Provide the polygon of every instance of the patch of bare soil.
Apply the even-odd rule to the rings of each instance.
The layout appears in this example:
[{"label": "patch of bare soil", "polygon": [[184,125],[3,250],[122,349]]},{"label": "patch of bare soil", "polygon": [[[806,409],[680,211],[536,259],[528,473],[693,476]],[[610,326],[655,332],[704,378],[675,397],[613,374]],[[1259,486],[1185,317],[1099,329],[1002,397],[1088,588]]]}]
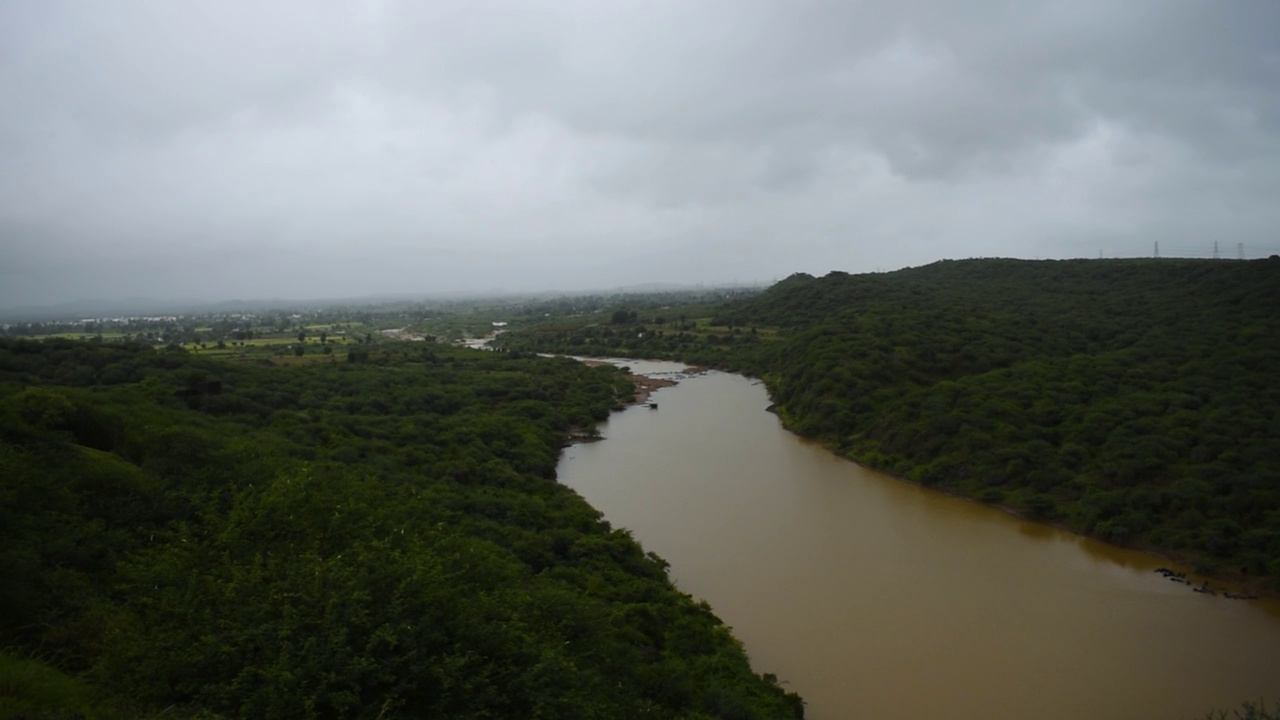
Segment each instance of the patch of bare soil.
[{"label": "patch of bare soil", "polygon": [[664,378],[658,378],[641,375],[628,374],[628,378],[635,384],[635,395],[633,400],[633,404],[645,404],[650,402],[650,397],[652,393],[661,388],[675,386],[679,380]]}]

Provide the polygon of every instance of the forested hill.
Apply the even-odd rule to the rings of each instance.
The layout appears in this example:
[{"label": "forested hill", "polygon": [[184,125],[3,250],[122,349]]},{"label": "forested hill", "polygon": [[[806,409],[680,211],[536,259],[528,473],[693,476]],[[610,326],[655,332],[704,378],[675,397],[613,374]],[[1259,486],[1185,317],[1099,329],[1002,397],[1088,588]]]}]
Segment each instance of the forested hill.
[{"label": "forested hill", "polygon": [[[1162,259],[1035,261],[1004,259],[943,261],[898,272],[854,275],[834,271],[821,279],[797,273],[758,295],[734,305],[732,315],[758,323],[793,327],[814,325],[850,313],[905,313],[944,306],[961,314],[972,311],[1015,325],[1029,323],[1034,328],[1040,319],[1053,324],[1040,329],[1063,333],[1082,350],[1098,350],[1098,342],[1133,340],[1115,334],[1133,328],[1133,323],[1146,323],[1145,330],[1176,331],[1186,329],[1200,335],[1206,328],[1196,324],[1201,320],[1217,321],[1229,307],[1242,310],[1238,317],[1228,318],[1230,327],[1248,326],[1260,320],[1280,303],[1277,291],[1280,280],[1280,259],[1247,262]],[[1081,345],[1073,333],[1083,333],[1092,345]],[[1032,339],[1051,333],[1022,333]]]},{"label": "forested hill", "polygon": [[182,351],[128,344],[0,340],[0,717],[581,718],[798,718],[804,713],[800,699],[753,672],[740,645],[709,609],[671,586],[664,564],[553,478],[565,433],[604,418],[633,388],[614,368],[591,368],[571,360],[463,350],[422,343],[365,344],[344,363],[328,356],[234,364]]},{"label": "forested hill", "polygon": [[1280,577],[1280,258],[1250,262],[1178,260],[1042,261],[996,260],[949,261],[888,274],[793,276],[761,295],[722,311],[736,323],[774,324],[790,329],[764,362],[778,408],[798,432],[825,440],[852,457],[918,481],[1028,510],[1110,540],[1169,549],[1221,574]]},{"label": "forested hill", "polygon": [[1158,549],[1199,565],[1200,570],[1280,590],[1280,258],[1245,262],[1171,259],[1036,261],[994,259],[940,262],[918,268],[878,274],[793,275],[753,298],[714,307],[630,307],[605,317],[550,318],[501,336],[505,347],[678,359],[762,375],[781,415],[792,430],[818,439],[858,461],[923,483],[1053,520],[1113,542]]}]

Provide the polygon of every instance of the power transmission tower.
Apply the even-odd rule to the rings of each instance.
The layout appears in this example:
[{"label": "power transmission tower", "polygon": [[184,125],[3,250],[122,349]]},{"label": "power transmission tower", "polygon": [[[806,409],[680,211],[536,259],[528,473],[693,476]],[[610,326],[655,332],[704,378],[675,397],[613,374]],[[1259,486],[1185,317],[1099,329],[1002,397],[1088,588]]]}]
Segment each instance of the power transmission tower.
[{"label": "power transmission tower", "polygon": [[1159,242],[1155,240],[1154,245],[1154,258],[1160,258]]},{"label": "power transmission tower", "polygon": [[1220,256],[1219,255],[1219,242],[1215,240],[1213,248],[1213,259],[1217,260]]},{"label": "power transmission tower", "polygon": [[1241,241],[1241,243],[1237,243],[1237,256],[1239,260],[1245,260],[1244,249],[1244,245]]}]

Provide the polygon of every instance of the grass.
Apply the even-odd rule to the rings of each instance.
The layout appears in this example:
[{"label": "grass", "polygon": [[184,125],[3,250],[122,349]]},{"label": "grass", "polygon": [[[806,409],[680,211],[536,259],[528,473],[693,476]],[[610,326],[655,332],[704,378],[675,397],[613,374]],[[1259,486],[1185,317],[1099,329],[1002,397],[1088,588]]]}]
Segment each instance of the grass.
[{"label": "grass", "polygon": [[0,650],[0,720],[23,718],[29,720],[221,720],[220,716],[196,709],[180,708],[168,708],[158,711],[135,707],[129,702],[102,702],[93,686],[36,659],[25,658],[7,651]]},{"label": "grass", "polygon": [[[299,344],[295,334],[290,336],[258,337],[242,341],[227,341],[224,348],[217,348],[216,342],[206,341],[204,348],[198,351],[202,354],[235,354],[253,349],[280,347],[289,347]],[[355,343],[343,337],[330,337],[326,344],[332,346],[344,346]],[[303,344],[308,346],[308,351],[313,352],[312,347],[324,347],[317,337],[307,337]],[[189,350],[193,350],[199,347],[188,342],[184,347]]]},{"label": "grass", "polygon": [[0,718],[28,717],[33,718],[70,718],[76,716],[97,717],[93,705],[93,693],[90,687],[81,681],[71,677],[40,661],[20,657],[0,650]]},{"label": "grass", "polygon": [[118,331],[107,331],[102,333],[78,331],[74,331],[34,336],[38,339],[53,338],[80,340],[85,340],[94,338],[99,336],[104,340],[117,340],[125,338],[125,333]]},{"label": "grass", "polygon": [[1245,702],[1240,709],[1232,710],[1230,715],[1224,710],[1213,712],[1205,716],[1205,720],[1280,720],[1280,713],[1267,710],[1264,702],[1256,704]]},{"label": "grass", "polygon": [[682,327],[679,322],[673,322],[669,321],[663,325],[641,322],[651,331],[662,331],[667,334],[678,334],[682,332],[697,337],[722,337],[736,334],[740,336],[749,336],[754,327],[758,339],[762,341],[769,341],[777,339],[779,335],[779,328],[772,326],[738,325],[731,327],[724,325],[711,325],[712,317],[702,317],[688,318],[685,323],[690,323],[694,327]]}]

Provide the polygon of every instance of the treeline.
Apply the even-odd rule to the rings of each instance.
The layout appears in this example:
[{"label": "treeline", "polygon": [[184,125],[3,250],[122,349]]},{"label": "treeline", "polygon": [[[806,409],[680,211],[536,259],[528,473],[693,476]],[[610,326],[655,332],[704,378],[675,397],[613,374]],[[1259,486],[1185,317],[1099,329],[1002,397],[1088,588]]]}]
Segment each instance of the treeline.
[{"label": "treeline", "polygon": [[672,587],[663,560],[646,552],[553,477],[565,434],[602,420],[632,389],[616,370],[518,353],[486,353],[411,343],[378,345],[355,362],[288,366],[222,363],[174,349],[64,341],[0,340],[0,601],[0,717],[154,717],[445,718],[795,718],[804,715],[800,699],[753,672],[740,645],[707,607]]},{"label": "treeline", "polygon": [[[1280,258],[1250,262],[1175,260],[1046,261],[990,260],[950,261],[888,274],[793,276],[757,297],[716,309],[717,322],[734,328],[779,327],[776,341],[716,344],[700,339],[687,354],[666,337],[616,333],[611,347],[598,328],[584,345],[605,353],[654,354],[738,369],[762,376],[788,426],[864,463],[936,487],[1020,509],[1111,541],[1166,551],[1197,564],[1202,571],[1280,588]],[[562,346],[563,333],[531,331],[507,341],[514,347]]]},{"label": "treeline", "polygon": [[764,371],[766,358],[772,357],[772,349],[767,347],[777,334],[725,315],[725,308],[733,308],[735,304],[664,304],[623,302],[595,313],[521,322],[495,339],[492,345],[509,351],[562,353],[570,355],[630,357],[679,361],[758,374]]}]

